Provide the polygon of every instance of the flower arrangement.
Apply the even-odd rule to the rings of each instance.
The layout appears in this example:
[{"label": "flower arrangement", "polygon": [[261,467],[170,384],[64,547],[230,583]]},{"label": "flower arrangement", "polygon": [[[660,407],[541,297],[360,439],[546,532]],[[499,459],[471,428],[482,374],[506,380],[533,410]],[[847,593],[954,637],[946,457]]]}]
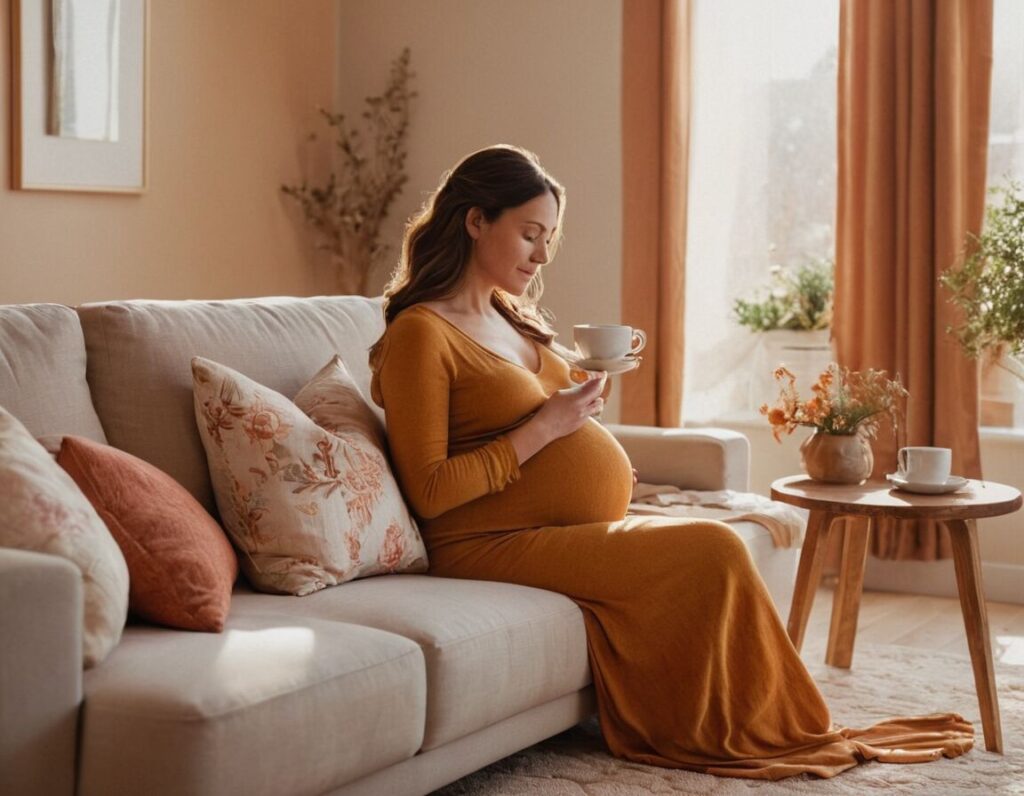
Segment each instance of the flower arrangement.
[{"label": "flower arrangement", "polygon": [[762,298],[754,300],[736,299],[733,308],[733,316],[740,325],[748,327],[755,332],[771,331],[780,329],[797,330],[817,330],[829,328],[831,324],[834,286],[834,265],[831,260],[823,259],[793,267],[771,266],[770,281],[766,296],[762,287]]},{"label": "flower arrangement", "polygon": [[341,292],[365,294],[369,272],[384,256],[389,248],[380,239],[381,226],[393,201],[397,197],[408,178],[405,172],[406,144],[409,129],[411,100],[418,95],[411,90],[410,51],[406,47],[392,65],[384,95],[365,98],[367,108],[362,115],[368,134],[370,154],[366,154],[366,148],[359,130],[346,124],[345,115],[321,108],[320,112],[334,136],[341,166],[338,173],[331,172],[325,186],[311,186],[304,181],[299,185],[281,185],[281,192],[299,202],[307,221],[316,231],[319,241],[318,248],[330,252],[337,268],[338,287]]},{"label": "flower arrangement", "polygon": [[833,362],[820,376],[811,389],[814,396],[804,402],[797,393],[794,374],[784,367],[775,369],[774,377],[782,386],[776,406],[762,405],[759,412],[767,417],[776,441],[781,441],[782,434],[791,434],[797,426],[809,426],[824,434],[848,436],[858,434],[868,438],[875,437],[880,419],[889,417],[896,431],[903,416],[903,400],[909,396],[898,376],[892,379],[888,378],[885,371],[870,369],[863,371],[852,371]]}]

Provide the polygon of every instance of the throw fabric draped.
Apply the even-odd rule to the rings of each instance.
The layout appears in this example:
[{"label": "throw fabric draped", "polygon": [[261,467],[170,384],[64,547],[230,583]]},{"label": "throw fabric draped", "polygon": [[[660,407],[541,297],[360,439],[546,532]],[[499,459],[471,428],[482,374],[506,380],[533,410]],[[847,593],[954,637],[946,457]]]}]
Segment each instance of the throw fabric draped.
[{"label": "throw fabric draped", "polygon": [[387,329],[371,388],[373,399],[384,407],[393,463],[406,499],[420,519],[432,575],[508,582],[561,592],[581,607],[586,628],[589,657],[604,738],[614,755],[638,762],[739,777],[777,779],[807,772],[827,778],[866,760],[920,762],[963,754],[973,745],[972,725],[955,714],[893,719],[862,731],[833,727],[827,706],[789,639],[743,541],[721,521],[625,516],[632,489],[631,465],[623,449],[605,428],[590,418],[574,432],[550,443],[522,464],[506,434],[532,417],[554,391],[571,385],[569,365],[546,346],[536,345],[539,365],[533,370],[501,357],[428,308],[417,305],[399,314]]},{"label": "throw fabric draped", "polygon": [[623,3],[622,94],[623,262],[622,297],[622,323],[646,330],[649,340],[643,355],[648,364],[622,383],[621,416],[624,423],[672,427],[680,424],[682,406],[683,338],[689,130],[689,60],[690,0],[648,0]]},{"label": "throw fabric draped", "polygon": [[714,519],[728,524],[746,522],[758,524],[767,531],[775,548],[801,547],[806,523],[805,514],[793,507],[756,494],[724,490],[708,491],[684,490],[674,486],[639,483],[634,488],[632,498],[627,510],[627,516],[656,516],[695,519]]},{"label": "throw fabric draped", "polygon": [[[910,393],[905,441],[898,442],[883,433],[875,443],[875,478],[895,470],[897,445],[941,445],[953,449],[953,473],[980,478],[977,369],[945,330],[956,321],[955,310],[936,280],[942,271],[955,264],[968,232],[979,232],[984,209],[992,45],[992,0],[908,0],[899,2],[846,0],[841,5],[838,113],[838,190],[834,337],[840,362],[853,369],[880,368],[900,375]],[[929,560],[952,556],[948,533],[932,524],[903,522],[877,525],[871,551],[879,557]]]}]

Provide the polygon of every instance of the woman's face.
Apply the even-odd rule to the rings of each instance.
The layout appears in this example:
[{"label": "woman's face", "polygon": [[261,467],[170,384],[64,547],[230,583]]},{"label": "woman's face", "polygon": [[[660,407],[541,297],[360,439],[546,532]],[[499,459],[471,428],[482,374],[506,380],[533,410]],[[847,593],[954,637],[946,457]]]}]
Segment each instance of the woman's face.
[{"label": "woman's face", "polygon": [[536,273],[549,259],[549,247],[554,239],[558,216],[558,202],[549,190],[517,207],[507,209],[492,222],[488,222],[478,208],[471,209],[466,218],[467,232],[475,240],[469,266],[472,272],[494,287],[516,296],[522,295]]}]

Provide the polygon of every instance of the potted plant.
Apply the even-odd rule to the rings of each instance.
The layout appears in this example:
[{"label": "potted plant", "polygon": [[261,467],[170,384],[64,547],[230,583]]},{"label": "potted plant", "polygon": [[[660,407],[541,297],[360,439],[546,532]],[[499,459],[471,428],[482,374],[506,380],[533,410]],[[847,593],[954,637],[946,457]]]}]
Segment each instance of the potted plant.
[{"label": "potted plant", "polygon": [[860,483],[870,476],[874,464],[870,441],[877,433],[880,420],[888,417],[896,435],[904,412],[904,400],[908,395],[899,378],[888,378],[884,370],[851,371],[832,362],[820,375],[811,389],[812,397],[804,401],[796,388],[794,374],[784,367],[777,368],[773,375],[782,387],[775,406],[762,405],[759,412],[767,417],[776,441],[781,441],[782,434],[791,434],[799,425],[813,428],[814,432],[800,447],[805,470],[811,478],[834,483]]},{"label": "potted plant", "polygon": [[407,47],[393,63],[384,95],[367,97],[363,120],[368,132],[369,155],[359,129],[347,125],[345,115],[320,109],[321,114],[334,135],[338,169],[330,173],[325,184],[318,186],[303,181],[300,185],[281,185],[281,192],[299,202],[307,221],[316,231],[319,249],[329,252],[335,267],[338,289],[343,294],[366,294],[369,272],[382,261],[389,248],[381,240],[381,225],[408,177],[405,172],[406,148],[410,117],[410,105],[417,92],[411,91],[410,52]]},{"label": "potted plant", "polygon": [[946,329],[955,335],[966,354],[973,358],[988,354],[996,366],[1006,369],[1024,382],[1024,190],[1020,184],[1012,181],[991,191],[992,195],[1001,199],[987,204],[983,229],[979,236],[969,234],[959,266],[948,269],[940,276],[940,282],[952,292],[951,301],[961,308],[964,317],[960,325]]},{"label": "potted plant", "polygon": [[770,268],[770,284],[766,290],[762,288],[760,297],[752,300],[739,298],[734,301],[733,314],[738,323],[757,333],[780,330],[805,331],[827,331],[831,324],[834,287],[834,263],[826,258],[787,268],[777,265]]},{"label": "potted plant", "polygon": [[[761,287],[752,298],[736,298],[732,313],[736,322],[758,335],[752,370],[754,374],[769,374],[776,366],[784,365],[794,374],[801,389],[808,389],[812,380],[833,358],[830,336],[834,287],[834,263],[828,259],[818,259],[787,267],[772,265],[768,285]],[[757,407],[772,384],[766,375],[753,377],[750,387],[750,407]]]}]

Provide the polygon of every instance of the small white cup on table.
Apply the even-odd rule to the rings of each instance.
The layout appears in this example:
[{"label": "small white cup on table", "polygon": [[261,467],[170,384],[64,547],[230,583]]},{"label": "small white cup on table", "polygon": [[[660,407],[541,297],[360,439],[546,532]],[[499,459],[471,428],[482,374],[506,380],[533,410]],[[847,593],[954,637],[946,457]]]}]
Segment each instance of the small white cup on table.
[{"label": "small white cup on table", "polygon": [[951,473],[951,465],[952,453],[951,448],[918,446],[900,448],[897,459],[898,465],[897,476],[908,483],[940,486],[947,482]]}]

